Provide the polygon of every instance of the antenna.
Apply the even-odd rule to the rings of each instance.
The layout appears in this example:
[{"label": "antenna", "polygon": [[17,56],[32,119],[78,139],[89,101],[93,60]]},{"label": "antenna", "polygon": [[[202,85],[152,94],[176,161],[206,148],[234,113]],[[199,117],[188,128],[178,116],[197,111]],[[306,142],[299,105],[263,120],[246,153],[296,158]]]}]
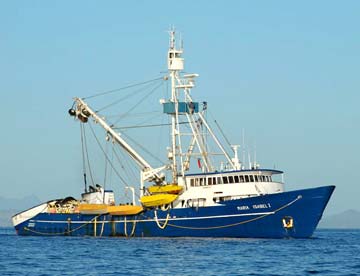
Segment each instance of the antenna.
[{"label": "antenna", "polygon": [[249,165],[249,169],[253,168],[251,166],[251,158],[249,150],[248,153],[248,157]]},{"label": "antenna", "polygon": [[168,32],[170,36],[170,41],[169,45],[170,49],[174,49],[175,47],[175,29],[173,25]]},{"label": "antenna", "polygon": [[[242,159],[242,163],[245,164],[245,140],[244,135],[245,137],[245,131],[243,127],[242,132],[242,154],[243,152],[242,156],[243,154]],[[245,167],[243,164],[243,169],[245,169]]]},{"label": "antenna", "polygon": [[184,49],[183,45],[183,42],[182,33],[180,33],[180,49],[183,50]]},{"label": "antenna", "polygon": [[257,161],[256,158],[257,160],[256,155],[256,142],[254,142],[254,164],[253,165],[256,170],[257,168]]}]

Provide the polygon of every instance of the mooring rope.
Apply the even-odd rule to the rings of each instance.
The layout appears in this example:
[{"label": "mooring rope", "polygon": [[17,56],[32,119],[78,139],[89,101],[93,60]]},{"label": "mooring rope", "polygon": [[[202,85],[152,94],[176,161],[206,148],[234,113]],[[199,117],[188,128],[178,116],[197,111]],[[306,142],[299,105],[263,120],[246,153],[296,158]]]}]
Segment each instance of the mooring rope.
[{"label": "mooring rope", "polygon": [[157,225],[160,229],[165,229],[168,224],[168,223],[170,216],[169,212],[168,212],[164,223],[162,226],[160,223],[157,216],[157,210],[154,210],[154,218]]},{"label": "mooring rope", "polygon": [[207,227],[198,227],[182,226],[169,223],[168,224],[169,216],[169,212],[167,215],[166,222],[162,225],[161,226],[158,220],[156,211],[154,211],[155,216],[154,218],[157,224],[161,229],[165,229],[166,226],[170,226],[176,228],[186,229],[195,230],[208,230],[226,228],[248,223],[264,218],[270,215],[273,215],[281,210],[286,208],[288,207],[303,197],[300,194],[297,198],[290,202],[271,212],[248,220],[235,223],[226,225]]},{"label": "mooring rope", "polygon": [[95,217],[76,228],[71,230],[69,230],[62,232],[55,233],[43,232],[36,231],[28,228],[29,227],[24,227],[24,230],[40,235],[50,235],[48,236],[55,235],[62,235],[69,234],[78,230],[91,223],[95,220],[102,215],[99,215]]},{"label": "mooring rope", "polygon": [[132,230],[129,236],[127,233],[127,219],[125,215],[124,222],[124,233],[126,237],[132,237],[134,234],[136,226],[137,221],[136,220],[132,220],[133,225],[132,226]]}]

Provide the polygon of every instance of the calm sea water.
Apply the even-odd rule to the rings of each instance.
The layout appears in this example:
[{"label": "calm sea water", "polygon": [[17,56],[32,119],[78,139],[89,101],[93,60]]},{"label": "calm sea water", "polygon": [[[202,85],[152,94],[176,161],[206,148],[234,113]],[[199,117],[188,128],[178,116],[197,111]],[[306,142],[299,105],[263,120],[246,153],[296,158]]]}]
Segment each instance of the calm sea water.
[{"label": "calm sea water", "polygon": [[225,239],[191,238],[99,238],[85,237],[81,238],[71,237],[26,237],[16,236],[13,230],[9,228],[0,228],[0,275],[172,275],[321,275],[360,275],[360,230],[318,230],[312,239],[283,239],[279,240],[261,239]]}]

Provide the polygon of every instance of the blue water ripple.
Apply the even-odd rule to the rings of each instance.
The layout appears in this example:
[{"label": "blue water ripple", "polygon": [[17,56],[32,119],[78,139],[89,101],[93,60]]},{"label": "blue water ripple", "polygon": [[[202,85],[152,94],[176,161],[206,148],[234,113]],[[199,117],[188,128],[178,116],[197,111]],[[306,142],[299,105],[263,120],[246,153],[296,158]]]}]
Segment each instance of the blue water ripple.
[{"label": "blue water ripple", "polygon": [[13,230],[8,228],[0,228],[0,267],[1,275],[37,275],[49,276],[58,275],[151,275],[254,275],[272,275],[276,276],[299,275],[360,275],[360,230],[318,230],[312,239],[225,239],[195,238],[104,238],[82,237],[22,237],[16,236]]}]

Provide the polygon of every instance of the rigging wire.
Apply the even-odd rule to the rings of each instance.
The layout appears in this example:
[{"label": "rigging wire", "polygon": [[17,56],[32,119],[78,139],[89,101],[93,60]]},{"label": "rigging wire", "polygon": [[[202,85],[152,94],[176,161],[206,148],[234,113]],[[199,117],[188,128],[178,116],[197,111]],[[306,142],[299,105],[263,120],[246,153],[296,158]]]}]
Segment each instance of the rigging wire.
[{"label": "rigging wire", "polygon": [[125,133],[122,133],[122,135],[124,135],[127,139],[131,141],[135,144],[145,152],[151,156],[153,158],[159,162],[160,162],[161,165],[163,165],[166,163],[164,162],[152,153],[139,143],[137,142],[132,138]]},{"label": "rigging wire", "polygon": [[100,108],[96,111],[95,112],[97,113],[102,111],[123,101],[124,100],[126,100],[150,88],[155,85],[152,83],[144,87],[143,87],[135,91],[132,91],[121,98],[111,103],[106,105],[101,108]]},{"label": "rigging wire", "polygon": [[[157,127],[168,126],[172,124],[170,123],[160,123],[162,124],[157,124],[141,125],[128,126],[120,127],[113,127],[113,129],[123,130],[127,129],[140,128]],[[189,122],[179,122],[179,124],[189,124]]]},{"label": "rigging wire", "polygon": [[221,134],[230,148],[231,148],[231,144],[227,137],[226,136],[224,132],[220,126],[217,121],[211,113],[209,112],[211,116],[214,120],[214,122],[219,130]]},{"label": "rigging wire", "polygon": [[85,97],[81,98],[84,99],[88,99],[113,93],[119,91],[134,87],[142,85],[156,81],[165,78],[162,76],[158,78],[157,78],[142,82],[125,86],[120,88],[110,90],[102,92],[92,95]]},{"label": "rigging wire", "polygon": [[[122,155],[122,158],[120,158],[115,149],[115,146],[113,149],[113,154],[114,152],[115,156],[121,167],[124,171],[129,181],[139,182],[138,181],[138,179],[133,169],[134,166],[130,165],[129,164],[128,155],[124,154],[121,147],[119,147],[120,154]],[[121,160],[121,159],[125,161],[127,164],[128,170],[125,169],[125,166]]]},{"label": "rigging wire", "polygon": [[87,191],[87,187],[86,170],[86,165],[85,154],[84,143],[83,124],[80,123],[81,142],[82,153],[82,157],[83,173],[84,182],[85,190],[85,194]]},{"label": "rigging wire", "polygon": [[87,163],[90,176],[92,185],[94,185],[94,180],[91,168],[89,155],[88,151],[86,135],[86,130],[84,126],[82,126],[83,136],[84,148],[86,156]]},{"label": "rigging wire", "polygon": [[[129,117],[133,118],[140,117],[145,117],[149,115],[156,114],[163,114],[157,110],[155,110],[153,111],[146,112],[132,113]],[[117,118],[123,116],[123,113],[119,114],[109,115],[106,116],[107,119],[113,118]]]},{"label": "rigging wire", "polygon": [[[159,142],[156,153],[157,156],[160,156],[160,152],[162,148],[161,146],[163,141],[164,133],[163,134],[164,130],[164,126],[163,128],[162,126],[158,132],[158,140]],[[165,116],[162,116],[161,119],[161,124],[163,125],[165,120]]]},{"label": "rigging wire", "polygon": [[111,161],[107,155],[100,142],[94,131],[93,127],[89,124],[91,131],[94,136],[97,143],[104,155],[107,161],[108,161],[115,173],[123,183],[125,186],[127,185],[125,180],[124,179],[116,169],[114,165]]},{"label": "rigging wire", "polygon": [[161,86],[164,84],[162,83],[161,83],[155,87],[147,94],[134,105],[126,112],[117,120],[110,126],[112,127],[117,123],[123,118],[126,116],[140,104],[152,94]]},{"label": "rigging wire", "polygon": [[[107,177],[107,173],[108,165],[107,167],[108,161],[107,163],[105,158],[105,170],[104,175],[104,179],[103,186],[105,191],[106,189],[106,183]],[[108,155],[108,143],[106,143],[105,150],[106,153],[104,154]]]},{"label": "rigging wire", "polygon": [[137,128],[137,126],[141,126],[140,127],[144,124],[150,121],[154,121],[152,120],[161,116],[161,113],[154,113],[154,115],[152,116],[148,116],[148,118],[147,118],[144,120],[143,120],[137,124],[129,128]]},{"label": "rigging wire", "polygon": [[[113,181],[112,183],[113,174],[113,170],[111,169],[109,173],[110,174],[109,179],[110,177],[109,182],[111,185],[112,188],[113,184],[112,186]],[[111,145],[111,150],[112,148],[111,153],[112,151],[111,158],[111,162],[115,161],[114,160],[114,155],[113,150],[114,146],[112,142]]]}]

